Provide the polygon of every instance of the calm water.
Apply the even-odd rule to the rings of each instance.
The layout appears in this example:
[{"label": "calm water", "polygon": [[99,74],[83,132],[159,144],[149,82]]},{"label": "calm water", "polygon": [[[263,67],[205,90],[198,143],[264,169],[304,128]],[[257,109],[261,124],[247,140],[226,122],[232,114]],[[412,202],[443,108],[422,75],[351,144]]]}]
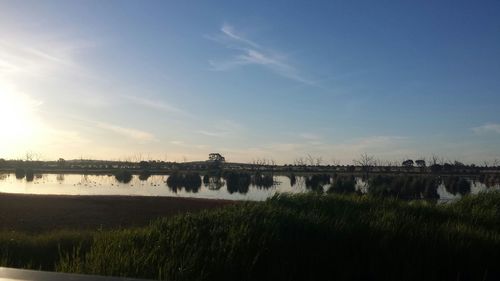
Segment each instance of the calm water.
[{"label": "calm water", "polygon": [[[0,193],[42,194],[75,195],[113,195],[146,196],[190,197],[201,198],[240,200],[263,200],[277,193],[302,193],[308,191],[303,177],[297,177],[296,183],[292,186],[289,178],[285,176],[274,176],[274,186],[268,187],[261,187],[251,184],[247,190],[239,191],[228,190],[225,180],[206,183],[202,183],[201,187],[192,189],[180,188],[176,190],[169,187],[166,183],[168,176],[164,175],[154,175],[145,180],[140,180],[135,174],[129,183],[119,183],[114,176],[102,175],[53,174],[42,174],[36,175],[32,182],[25,179],[17,179],[14,174],[0,174]],[[500,186],[487,187],[483,184],[472,180],[471,193],[474,194],[485,191],[500,190]],[[447,191],[442,183],[437,190],[442,200],[446,201],[461,198],[460,194],[454,195]],[[366,183],[357,177],[356,182],[356,188],[366,192]],[[326,184],[322,187],[326,191],[330,185]]]},{"label": "calm water", "polygon": [[218,183],[202,184],[198,190],[187,191],[183,188],[177,189],[176,192],[167,186],[166,181],[169,176],[161,175],[153,175],[144,181],[139,180],[138,176],[134,175],[132,180],[128,183],[121,183],[116,180],[114,176],[102,175],[50,174],[36,175],[33,181],[28,181],[25,179],[16,179],[15,174],[0,174],[0,192],[5,193],[42,194],[75,195],[125,195],[186,197],[238,200],[264,200],[277,192],[299,193],[307,191],[302,180],[297,180],[297,183],[291,188],[289,177],[279,176],[274,177],[275,185],[269,188],[258,187],[253,185],[249,186],[248,192],[244,193],[236,192],[229,192],[224,181]]}]

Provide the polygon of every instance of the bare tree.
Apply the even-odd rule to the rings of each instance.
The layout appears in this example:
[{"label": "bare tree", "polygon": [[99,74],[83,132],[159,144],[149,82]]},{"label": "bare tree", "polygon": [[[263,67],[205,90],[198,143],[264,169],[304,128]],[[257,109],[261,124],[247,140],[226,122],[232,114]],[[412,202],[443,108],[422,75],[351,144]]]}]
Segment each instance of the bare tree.
[{"label": "bare tree", "polygon": [[434,154],[433,153],[430,159],[429,164],[432,165],[442,164],[446,161],[443,158],[438,156]]},{"label": "bare tree", "polygon": [[398,166],[398,163],[394,160],[388,160],[386,161],[385,161],[384,165],[388,167]]},{"label": "bare tree", "polygon": [[313,157],[309,154],[308,153],[306,158],[310,166],[313,166],[315,163],[315,161],[314,157]]},{"label": "bare tree", "polygon": [[310,166],[320,166],[323,162],[323,158],[321,157],[314,157],[309,154],[307,154],[306,160]]},{"label": "bare tree", "polygon": [[331,159],[331,164],[334,166],[339,166],[340,165],[340,161],[334,158]]},{"label": "bare tree", "polygon": [[365,173],[367,177],[369,173],[373,167],[376,163],[374,156],[369,155],[366,153],[362,153],[364,154],[361,154],[359,159],[352,160],[355,165],[361,166],[362,169]]},{"label": "bare tree", "polygon": [[298,159],[297,157],[294,161],[294,165],[301,166],[307,165],[306,164],[306,163],[304,159],[305,158],[300,157]]},{"label": "bare tree", "polygon": [[27,151],[25,155],[25,160],[28,161],[40,161],[41,157],[42,156],[38,153],[31,151]]},{"label": "bare tree", "polygon": [[315,161],[316,162],[316,166],[320,166],[321,165],[323,161],[322,157],[317,157]]},{"label": "bare tree", "polygon": [[27,152],[26,152],[25,156],[25,160],[28,161],[33,161],[33,152],[29,151]]}]

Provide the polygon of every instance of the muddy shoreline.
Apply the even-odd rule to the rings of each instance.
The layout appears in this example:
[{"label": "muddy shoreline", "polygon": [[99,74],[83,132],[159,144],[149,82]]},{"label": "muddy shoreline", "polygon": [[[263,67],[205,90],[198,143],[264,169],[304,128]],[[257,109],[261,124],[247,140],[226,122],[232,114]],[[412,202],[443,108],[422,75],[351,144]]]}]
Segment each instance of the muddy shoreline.
[{"label": "muddy shoreline", "polygon": [[235,201],[224,200],[189,198],[167,197],[133,196],[69,195],[41,195],[0,193],[0,231],[15,231],[33,233],[61,230],[82,230],[113,229],[146,226],[153,220],[162,217],[172,216],[177,214],[221,207],[230,204],[236,204]]}]

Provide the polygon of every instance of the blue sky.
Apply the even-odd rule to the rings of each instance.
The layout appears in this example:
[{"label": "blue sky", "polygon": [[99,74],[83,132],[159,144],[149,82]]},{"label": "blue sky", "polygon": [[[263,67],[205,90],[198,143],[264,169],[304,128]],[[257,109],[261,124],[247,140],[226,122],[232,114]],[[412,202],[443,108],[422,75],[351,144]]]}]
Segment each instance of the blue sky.
[{"label": "blue sky", "polygon": [[481,163],[500,158],[500,16],[500,1],[209,1],[1,1],[0,6],[0,115],[6,125],[0,134],[0,158],[22,158],[26,151],[33,151],[45,159],[66,158],[196,160],[206,159],[208,152],[222,152],[229,161],[251,161],[264,158],[287,164],[308,155],[322,158],[325,163],[350,163],[365,152],[383,160],[399,161],[404,158],[429,157],[434,154],[449,160]]}]

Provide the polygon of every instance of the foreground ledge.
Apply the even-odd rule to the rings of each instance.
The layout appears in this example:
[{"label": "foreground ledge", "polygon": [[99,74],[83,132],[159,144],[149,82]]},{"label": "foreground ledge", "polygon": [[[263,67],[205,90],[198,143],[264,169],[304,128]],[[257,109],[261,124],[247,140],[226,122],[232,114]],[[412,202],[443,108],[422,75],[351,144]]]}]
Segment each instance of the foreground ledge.
[{"label": "foreground ledge", "polygon": [[60,281],[64,280],[81,281],[89,281],[93,280],[102,281],[135,281],[146,280],[144,279],[119,278],[117,277],[108,277],[92,275],[71,274],[65,273],[60,273],[29,270],[0,267],[0,281],[29,280],[32,281]]}]

